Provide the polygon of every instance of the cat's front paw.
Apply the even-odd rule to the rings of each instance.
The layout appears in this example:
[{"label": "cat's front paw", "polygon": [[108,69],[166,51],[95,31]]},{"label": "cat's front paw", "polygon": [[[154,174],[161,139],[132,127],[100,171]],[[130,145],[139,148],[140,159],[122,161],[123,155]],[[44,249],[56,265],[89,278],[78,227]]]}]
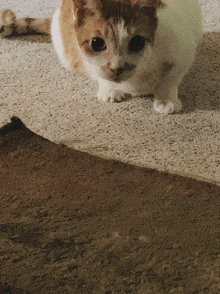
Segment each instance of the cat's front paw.
[{"label": "cat's front paw", "polygon": [[98,96],[98,100],[102,102],[120,102],[126,99],[127,95],[127,94],[122,91],[118,90],[101,91],[99,89],[97,96]]},{"label": "cat's front paw", "polygon": [[166,115],[174,113],[180,112],[182,108],[182,104],[180,100],[177,98],[174,100],[169,100],[165,101],[161,100],[154,100],[154,109],[158,112],[162,114]]},{"label": "cat's front paw", "polygon": [[4,37],[9,36],[13,33],[13,29],[16,21],[16,16],[11,10],[7,9],[8,10],[1,10],[0,13],[0,37]]}]

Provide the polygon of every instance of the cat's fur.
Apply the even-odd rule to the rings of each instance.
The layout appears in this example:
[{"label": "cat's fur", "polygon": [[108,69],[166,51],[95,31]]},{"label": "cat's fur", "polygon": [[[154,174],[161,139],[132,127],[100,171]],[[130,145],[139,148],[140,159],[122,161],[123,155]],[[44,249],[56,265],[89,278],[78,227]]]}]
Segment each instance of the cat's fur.
[{"label": "cat's fur", "polygon": [[[99,83],[98,97],[100,101],[121,102],[128,94],[132,96],[154,94],[155,99],[154,104],[155,110],[163,114],[167,114],[180,111],[182,107],[181,102],[178,98],[178,87],[194,60],[197,45],[202,35],[200,6],[196,0],[62,0],[62,4],[56,12],[52,20],[51,27],[52,38],[55,48],[62,63],[68,69],[85,72]],[[50,27],[50,19],[17,19],[11,10],[0,11],[0,32],[3,36],[15,34],[28,33],[49,33]]]}]

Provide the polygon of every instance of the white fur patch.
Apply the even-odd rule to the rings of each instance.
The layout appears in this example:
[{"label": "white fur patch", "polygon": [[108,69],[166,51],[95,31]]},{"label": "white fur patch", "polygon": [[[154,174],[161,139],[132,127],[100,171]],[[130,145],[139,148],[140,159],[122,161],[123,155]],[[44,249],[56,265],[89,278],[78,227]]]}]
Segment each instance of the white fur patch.
[{"label": "white fur patch", "polygon": [[59,23],[60,8],[58,8],[53,17],[51,26],[51,30],[52,40],[56,51],[61,61],[62,65],[66,68],[70,70],[71,68],[71,67],[68,60],[67,59],[64,54],[64,49],[60,32]]},{"label": "white fur patch", "polygon": [[128,38],[129,36],[127,29],[125,26],[125,23],[123,19],[115,26],[115,30],[118,44],[120,45],[118,46],[121,46],[124,40]]}]

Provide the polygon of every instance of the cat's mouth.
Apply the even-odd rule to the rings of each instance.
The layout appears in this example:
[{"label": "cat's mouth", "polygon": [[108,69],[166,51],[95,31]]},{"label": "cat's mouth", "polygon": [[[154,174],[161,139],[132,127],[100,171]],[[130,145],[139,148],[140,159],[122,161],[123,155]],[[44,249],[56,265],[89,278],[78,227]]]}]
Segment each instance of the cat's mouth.
[{"label": "cat's mouth", "polygon": [[107,79],[114,82],[119,83],[123,81],[126,81],[130,76],[131,75],[127,76],[115,76]]},{"label": "cat's mouth", "polygon": [[120,76],[122,77],[118,76],[120,77],[109,77],[103,76],[101,77],[112,82],[118,83],[128,80],[130,76],[124,77]]},{"label": "cat's mouth", "polygon": [[119,83],[127,80],[132,76],[132,72],[124,72],[120,74],[109,74],[103,73],[103,78],[112,82]]}]

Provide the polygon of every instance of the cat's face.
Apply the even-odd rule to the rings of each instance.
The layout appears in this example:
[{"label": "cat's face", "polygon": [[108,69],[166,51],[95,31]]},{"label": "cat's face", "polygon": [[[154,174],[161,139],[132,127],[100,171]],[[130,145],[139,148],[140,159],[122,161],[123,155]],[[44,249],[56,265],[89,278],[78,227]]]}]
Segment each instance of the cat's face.
[{"label": "cat's face", "polygon": [[81,5],[78,0],[75,9],[75,28],[79,45],[90,70],[92,72],[102,78],[115,82],[120,82],[129,79],[143,62],[146,64],[146,59],[150,58],[150,54],[157,25],[156,11],[156,7],[148,6],[141,6],[140,3],[133,3],[129,0],[88,0]]}]

